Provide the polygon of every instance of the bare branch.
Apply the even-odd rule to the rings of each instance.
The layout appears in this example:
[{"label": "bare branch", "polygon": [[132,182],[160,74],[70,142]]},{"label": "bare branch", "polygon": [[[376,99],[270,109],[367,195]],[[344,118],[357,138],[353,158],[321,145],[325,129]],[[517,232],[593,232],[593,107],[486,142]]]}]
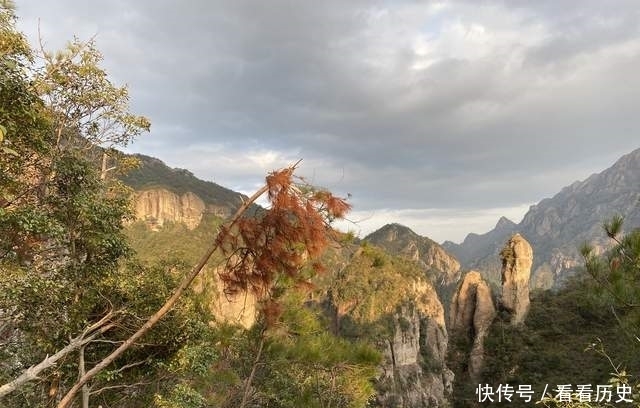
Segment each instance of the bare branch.
[{"label": "bare branch", "polygon": [[118,373],[122,372],[126,370],[134,367],[139,366],[148,362],[148,360],[146,359],[140,361],[124,365],[117,370],[115,371]]},{"label": "bare branch", "polygon": [[26,383],[37,379],[39,374],[45,370],[54,366],[62,358],[94,340],[98,336],[114,327],[114,323],[107,324],[113,316],[113,312],[110,312],[97,322],[85,329],[82,334],[70,340],[69,344],[51,356],[47,356],[41,362],[26,369],[20,376],[9,382],[0,386],[0,398],[5,396],[14,391]]},{"label": "bare branch", "polygon": [[125,389],[138,387],[141,386],[152,384],[152,382],[137,382],[139,383],[129,384],[123,384],[119,385],[107,386],[101,388],[94,391],[90,391],[89,395],[96,395],[108,390],[119,389],[125,388]]}]

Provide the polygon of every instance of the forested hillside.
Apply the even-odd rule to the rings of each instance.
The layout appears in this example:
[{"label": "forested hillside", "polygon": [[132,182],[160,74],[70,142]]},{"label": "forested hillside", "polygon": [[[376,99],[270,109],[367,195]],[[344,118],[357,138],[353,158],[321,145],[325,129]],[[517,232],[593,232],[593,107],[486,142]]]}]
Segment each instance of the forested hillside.
[{"label": "forested hillside", "polygon": [[[94,42],[75,39],[59,52],[32,48],[16,27],[17,16],[10,1],[0,1],[0,407],[204,408],[209,407],[409,408],[487,406],[481,392],[528,388],[534,393],[532,403],[515,396],[509,405],[523,406],[576,407],[612,406],[605,401],[588,401],[576,394],[559,397],[555,388],[567,383],[574,392],[580,384],[612,386],[614,400],[623,393],[640,406],[640,302],[640,234],[637,203],[640,149],[620,159],[613,168],[568,187],[533,208],[518,226],[503,217],[492,232],[469,236],[461,246],[445,245],[461,256],[462,263],[434,241],[398,224],[388,224],[363,239],[333,229],[332,221],[344,218],[352,207],[345,200],[295,177],[296,165],[266,174],[264,186],[250,198],[144,155],[128,156],[118,150],[150,131],[150,120],[130,111],[128,88],[114,84],[102,66],[102,56]],[[537,285],[548,271],[557,285],[551,291]],[[558,280],[559,270],[570,267],[575,275]],[[264,195],[268,205],[262,209],[253,202]]]},{"label": "forested hillside", "polygon": [[[133,219],[134,192],[118,179],[140,164],[115,150],[150,129],[149,121],[128,111],[128,89],[114,85],[100,65],[102,57],[93,42],[72,41],[66,49],[53,53],[32,50],[16,28],[12,5],[1,3],[0,124],[0,271],[0,404],[9,407],[57,406],[148,407],[254,407],[258,406],[361,407],[368,404],[390,406],[403,399],[410,405],[444,400],[451,386],[445,363],[447,341],[442,308],[433,289],[419,268],[381,251],[349,242],[330,228],[329,221],[343,216],[350,206],[328,192],[291,183],[293,168],[270,174],[261,192],[267,192],[272,206],[256,216],[226,220],[205,213],[196,229],[168,221],[155,232]],[[186,192],[195,187],[207,201],[221,200],[230,204],[237,196],[226,191],[220,196],[208,189],[213,185],[197,181],[184,187],[169,175],[182,172],[167,171],[163,186]],[[253,308],[254,316],[242,326],[219,312],[221,305],[233,298],[254,297],[242,309]],[[142,188],[158,180],[136,179]],[[413,334],[410,348],[405,342],[407,329]],[[193,263],[209,264],[202,273]]]}]

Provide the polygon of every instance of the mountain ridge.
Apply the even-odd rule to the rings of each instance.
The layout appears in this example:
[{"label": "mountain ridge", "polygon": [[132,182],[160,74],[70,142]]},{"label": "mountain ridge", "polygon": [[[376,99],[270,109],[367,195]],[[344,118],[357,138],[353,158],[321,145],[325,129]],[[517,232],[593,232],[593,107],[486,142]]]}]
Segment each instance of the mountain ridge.
[{"label": "mountain ridge", "polygon": [[132,155],[140,161],[140,166],[122,177],[122,181],[137,191],[151,190],[164,188],[178,195],[183,195],[190,192],[198,196],[206,205],[215,206],[227,209],[229,212],[239,207],[248,197],[216,183],[200,179],[188,170],[179,168],[171,168],[160,159],[142,154]]},{"label": "mountain ridge", "polygon": [[624,215],[627,226],[639,226],[640,220],[640,148],[622,156],[610,167],[598,173],[592,174],[583,180],[576,181],[565,187],[552,197],[545,198],[530,207],[521,222],[509,228],[503,228],[506,224],[499,221],[495,228],[483,234],[469,234],[462,243],[456,244],[449,241],[442,245],[460,260],[463,267],[480,269],[492,281],[497,281],[499,268],[497,255],[500,242],[504,242],[511,234],[519,232],[529,240],[534,249],[535,254],[533,280],[534,286],[543,288],[553,286],[565,272],[573,270],[583,262],[577,248],[584,242],[588,242],[601,253],[611,244],[602,231],[602,223],[615,214]]},{"label": "mountain ridge", "polygon": [[421,236],[406,226],[396,223],[390,223],[367,235],[363,240],[382,248],[395,255],[399,255],[416,262],[423,268],[436,286],[448,286],[457,283],[460,277],[461,265],[457,259],[438,243],[427,237]]}]

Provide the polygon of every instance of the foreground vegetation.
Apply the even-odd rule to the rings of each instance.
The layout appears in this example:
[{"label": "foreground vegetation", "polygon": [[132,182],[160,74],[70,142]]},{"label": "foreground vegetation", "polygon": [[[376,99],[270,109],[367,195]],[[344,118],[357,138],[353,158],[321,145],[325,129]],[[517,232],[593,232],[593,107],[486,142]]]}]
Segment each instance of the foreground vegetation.
[{"label": "foreground vegetation", "polygon": [[[587,245],[582,250],[585,260],[585,267],[559,290],[534,293],[531,302],[531,308],[524,324],[516,327],[510,325],[508,315],[499,314],[493,324],[485,342],[485,367],[480,383],[490,385],[494,391],[502,384],[508,384],[517,389],[522,385],[530,385],[535,392],[533,402],[543,400],[540,404],[551,407],[560,406],[582,407],[617,406],[615,390],[618,385],[626,384],[631,387],[634,406],[640,405],[640,390],[637,376],[640,371],[640,305],[638,301],[640,293],[640,229],[621,234],[622,218],[616,217],[605,225],[605,231],[614,244],[611,250],[599,257]],[[465,380],[465,360],[451,361],[458,375],[455,394],[455,406],[479,406],[476,392],[478,385]],[[609,403],[595,401],[597,385],[612,385],[614,399]],[[571,401],[560,401],[557,397],[557,385],[570,384],[574,394]],[[593,401],[587,401],[576,394],[577,385],[591,385],[593,389]],[[491,405],[531,406],[521,398],[514,397],[512,401],[494,401]],[[452,355],[460,356],[469,346],[462,341],[452,343]],[[546,388],[546,399],[542,394]]]},{"label": "foreground vegetation", "polygon": [[[293,183],[293,168],[270,174],[263,189],[272,204],[269,209],[227,221],[208,214],[194,231],[179,224],[168,224],[155,233],[132,219],[132,190],[120,181],[139,162],[116,151],[150,129],[148,119],[129,113],[127,88],[114,86],[100,65],[101,56],[94,44],[75,41],[58,53],[34,52],[15,28],[15,18],[10,2],[0,3],[0,113],[0,337],[0,407],[71,406],[194,408],[199,407],[360,407],[376,404],[374,387],[388,337],[393,336],[393,314],[409,300],[405,282],[425,278],[416,266],[378,250],[353,244],[350,237],[337,235],[328,224],[345,213],[349,205],[327,192]],[[257,298],[254,322],[249,328],[230,323],[212,311],[213,300],[245,293]],[[335,311],[346,304],[352,312],[348,317]]]},{"label": "foreground vegetation", "polygon": [[[205,222],[195,233],[180,237],[181,231],[168,229],[174,251],[155,253],[149,248],[163,248],[162,241],[145,248],[135,239],[136,225],[127,239],[123,223],[131,219],[131,190],[114,177],[136,165],[115,150],[150,128],[146,118],[129,113],[127,88],[114,86],[100,67],[101,55],[92,43],[72,42],[63,52],[36,54],[16,28],[12,5],[4,0],[0,6],[0,170],[0,384],[1,403],[10,407],[63,406],[70,400],[77,406],[130,407],[277,406],[363,406],[373,393],[371,378],[381,355],[367,344],[341,339],[329,333],[320,310],[300,307],[304,299],[288,288],[312,276],[317,268],[301,269],[304,251],[312,260],[323,247],[325,221],[339,216],[347,207],[328,193],[291,188],[289,173],[273,173],[267,189],[276,210],[238,223],[234,229],[214,229],[220,221]],[[246,254],[254,268],[236,262],[226,275],[228,291],[249,290],[262,297],[256,326],[249,330],[215,321],[204,292],[188,289],[179,301],[144,330],[153,329],[123,349],[142,324],[171,297],[189,272],[196,252],[214,240],[226,255],[217,259],[229,261],[236,242],[253,251]],[[95,371],[115,349],[122,350],[109,365]],[[260,263],[279,251],[289,251],[276,257],[278,265]],[[70,391],[78,386],[81,396],[76,399]],[[182,249],[176,242],[189,242]]]}]

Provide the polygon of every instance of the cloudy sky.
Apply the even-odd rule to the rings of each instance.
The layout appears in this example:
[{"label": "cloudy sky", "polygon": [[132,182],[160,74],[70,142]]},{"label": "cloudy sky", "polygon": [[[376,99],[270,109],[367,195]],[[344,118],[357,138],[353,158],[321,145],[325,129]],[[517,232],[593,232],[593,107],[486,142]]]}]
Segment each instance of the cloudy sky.
[{"label": "cloudy sky", "polygon": [[19,27],[35,42],[38,24],[47,48],[57,49],[75,34],[84,39],[94,36],[104,56],[104,65],[116,83],[129,85],[133,111],[150,117],[153,131],[130,146],[128,150],[155,156],[174,167],[187,168],[200,177],[249,194],[261,183],[266,172],[302,159],[301,175],[339,194],[351,194],[354,211],[349,218],[359,223],[344,226],[363,235],[389,222],[400,222],[436,240],[462,240],[468,232],[487,232],[503,214],[518,223],[530,205],[557,192],[562,187],[611,165],[620,156],[640,146],[640,6],[637,0],[383,1],[225,0],[113,0],[102,2],[79,0],[16,0]]}]

